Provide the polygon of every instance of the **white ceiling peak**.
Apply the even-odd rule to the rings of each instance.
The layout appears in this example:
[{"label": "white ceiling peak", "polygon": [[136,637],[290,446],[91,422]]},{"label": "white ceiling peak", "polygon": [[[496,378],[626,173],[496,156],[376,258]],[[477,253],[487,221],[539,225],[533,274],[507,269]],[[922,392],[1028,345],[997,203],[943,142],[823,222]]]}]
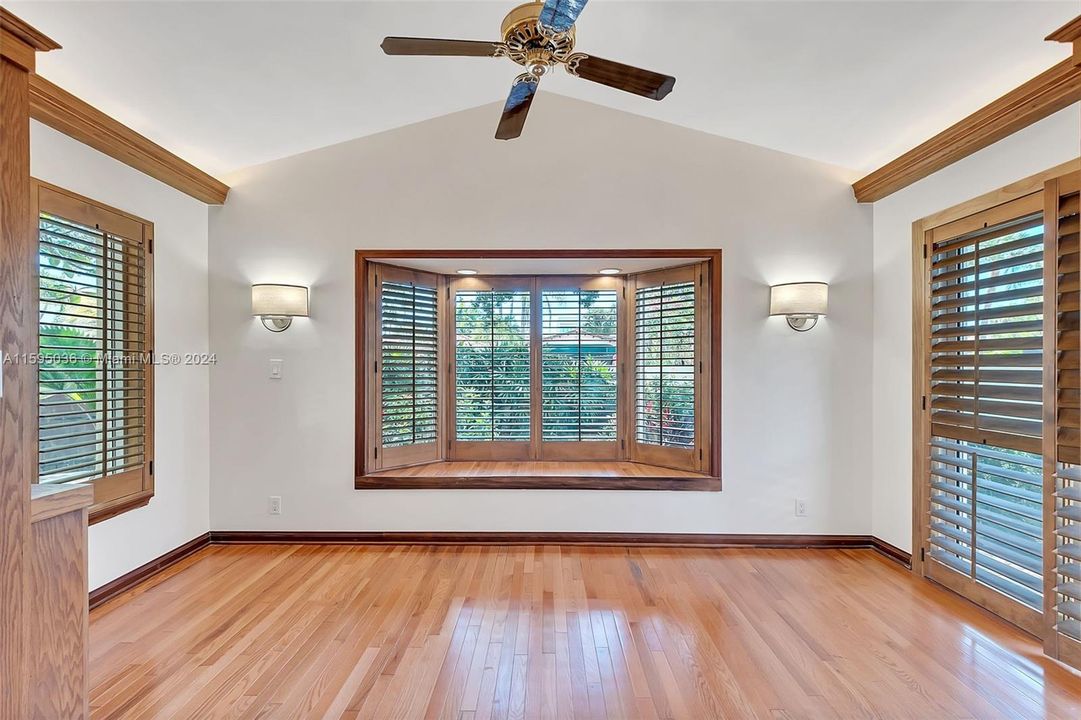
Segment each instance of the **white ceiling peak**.
[{"label": "white ceiling peak", "polygon": [[[1068,50],[1041,38],[1077,13],[1077,1],[925,2],[687,2],[656,0],[649,2],[593,2],[577,24],[579,50],[676,76],[674,93],[658,103],[553,72],[541,87],[557,93],[859,171],[879,166],[1065,57]],[[210,173],[219,174],[503,99],[519,67],[505,59],[386,57],[378,48],[385,34],[497,40],[500,20],[515,2],[424,2],[8,2],[9,9],[57,39],[65,48],[40,58],[38,72]]]}]

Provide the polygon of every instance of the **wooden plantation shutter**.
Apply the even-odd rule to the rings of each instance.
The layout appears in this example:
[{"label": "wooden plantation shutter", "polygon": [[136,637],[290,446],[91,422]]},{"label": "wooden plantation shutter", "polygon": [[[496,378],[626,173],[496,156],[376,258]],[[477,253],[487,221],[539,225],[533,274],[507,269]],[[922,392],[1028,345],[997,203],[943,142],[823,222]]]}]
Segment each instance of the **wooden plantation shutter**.
[{"label": "wooden plantation shutter", "polygon": [[532,296],[533,280],[510,277],[464,278],[452,282],[453,321],[453,376],[456,390],[453,396],[453,435],[451,457],[458,460],[508,460],[532,458],[533,415],[531,411],[533,352],[532,333],[533,319]]},{"label": "wooden plantation shutter", "polygon": [[439,337],[441,279],[436,275],[388,266],[378,266],[375,271],[378,308],[377,351],[374,369],[378,376],[376,382],[380,448],[373,453],[376,467],[386,468],[435,461],[441,458],[440,435],[440,358]]},{"label": "wooden plantation shutter", "polygon": [[702,265],[696,264],[637,275],[632,280],[633,294],[631,331],[633,335],[633,386],[631,395],[632,417],[630,437],[631,459],[638,462],[697,471],[703,464],[702,418],[705,414],[704,350],[707,345],[709,324],[704,311],[706,293]]},{"label": "wooden plantation shutter", "polygon": [[618,369],[617,365],[619,337],[617,325],[623,280],[607,277],[603,278],[541,278],[538,292],[540,308],[539,339],[541,350],[540,378],[541,412],[541,435],[540,460],[613,460],[619,457]]},{"label": "wooden plantation shutter", "polygon": [[1048,548],[1053,551],[1047,561],[1048,591],[1046,609],[1051,630],[1045,644],[1049,654],[1081,669],[1081,446],[1079,431],[1079,395],[1081,391],[1079,301],[1079,173],[1072,173],[1047,183],[1045,190],[1045,217],[1048,240],[1047,256],[1049,288],[1047,302],[1049,316],[1056,324],[1045,348],[1055,361],[1048,368],[1055,374],[1047,380],[1048,419],[1054,421],[1054,427],[1049,427],[1045,444],[1048,472],[1053,475],[1046,519]]},{"label": "wooden plantation shutter", "polygon": [[39,328],[38,483],[93,482],[95,493],[92,520],[147,501],[153,493],[152,353],[151,262],[152,225],[43,183],[34,183],[39,221]]},{"label": "wooden plantation shutter", "polygon": [[929,287],[928,353],[930,441],[928,531],[929,561],[925,573],[1034,632],[1038,632],[1043,602],[1042,503],[1043,226],[1041,196],[1033,195],[927,232],[925,265]]}]

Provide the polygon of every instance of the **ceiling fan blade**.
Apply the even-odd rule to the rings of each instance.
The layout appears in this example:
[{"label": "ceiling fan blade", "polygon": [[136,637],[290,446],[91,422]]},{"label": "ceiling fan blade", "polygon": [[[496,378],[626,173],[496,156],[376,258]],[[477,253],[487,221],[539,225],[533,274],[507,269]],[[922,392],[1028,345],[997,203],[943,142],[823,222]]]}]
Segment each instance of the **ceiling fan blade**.
[{"label": "ceiling fan blade", "polygon": [[538,20],[545,28],[558,33],[567,32],[574,24],[589,0],[546,0],[539,16]]},{"label": "ceiling fan blade", "polygon": [[386,37],[380,46],[387,55],[493,57],[501,53],[504,47],[502,43],[498,42],[445,39],[436,39],[405,37]]},{"label": "ceiling fan blade", "polygon": [[674,77],[661,74],[616,62],[584,54],[578,53],[570,56],[566,63],[567,71],[571,74],[590,81],[659,101],[670,93],[675,83]]},{"label": "ceiling fan blade", "polygon": [[528,74],[522,74],[516,79],[512,87],[507,100],[495,135],[496,139],[507,140],[516,138],[521,135],[530,107],[538,87],[539,83],[537,78]]}]

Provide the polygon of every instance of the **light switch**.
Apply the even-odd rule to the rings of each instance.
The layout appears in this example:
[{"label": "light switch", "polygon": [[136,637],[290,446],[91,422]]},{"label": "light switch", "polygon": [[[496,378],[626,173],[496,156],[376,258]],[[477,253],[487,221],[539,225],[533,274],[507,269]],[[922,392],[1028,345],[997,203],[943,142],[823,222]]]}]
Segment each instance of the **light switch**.
[{"label": "light switch", "polygon": [[279,359],[270,359],[270,379],[278,380],[282,379],[282,370],[283,360]]}]

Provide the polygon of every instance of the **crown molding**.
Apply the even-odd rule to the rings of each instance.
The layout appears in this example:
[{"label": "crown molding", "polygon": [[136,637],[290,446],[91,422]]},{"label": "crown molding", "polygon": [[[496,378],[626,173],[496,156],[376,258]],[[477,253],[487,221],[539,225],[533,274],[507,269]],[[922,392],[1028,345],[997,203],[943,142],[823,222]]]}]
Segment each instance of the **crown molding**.
[{"label": "crown molding", "polygon": [[876,202],[1040,120],[1081,100],[1081,67],[1071,58],[1061,62],[887,164],[854,183],[852,187],[858,202]]},{"label": "crown molding", "polygon": [[1073,60],[1075,64],[1081,65],[1081,15],[1075,18],[1045,38],[1048,41],[1067,43],[1072,43],[1073,47]]},{"label": "crown molding", "polygon": [[227,185],[148,139],[106,114],[39,75],[30,74],[30,117],[39,121],[174,188],[208,204],[221,204],[225,202],[229,189]]}]

